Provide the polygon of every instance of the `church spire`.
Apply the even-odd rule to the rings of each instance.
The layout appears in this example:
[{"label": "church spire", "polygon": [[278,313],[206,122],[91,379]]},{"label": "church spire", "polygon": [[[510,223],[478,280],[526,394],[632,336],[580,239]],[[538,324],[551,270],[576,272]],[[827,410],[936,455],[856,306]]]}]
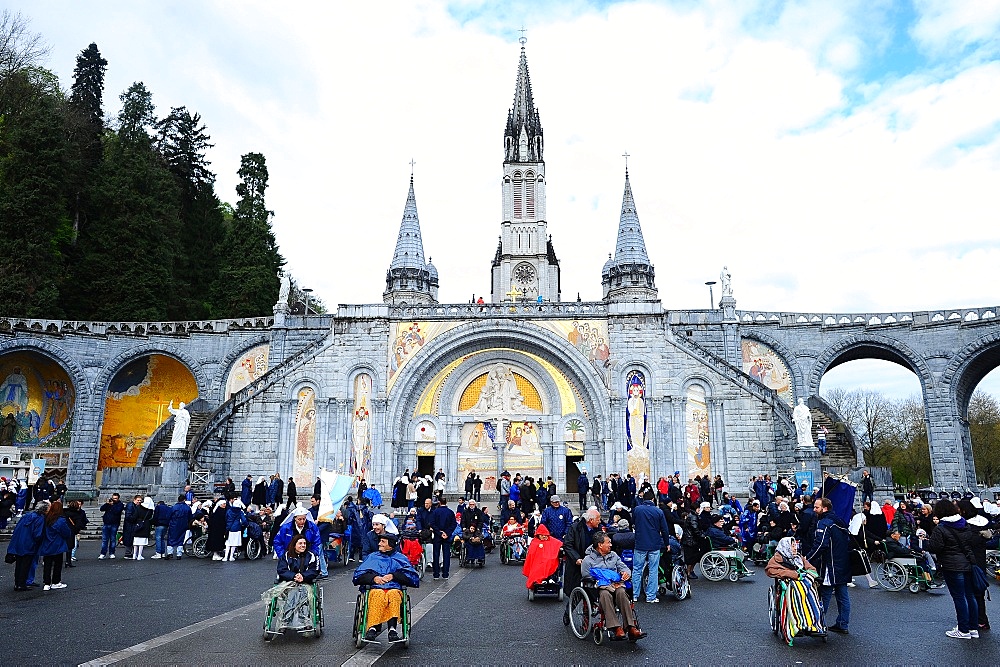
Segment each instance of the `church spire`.
[{"label": "church spire", "polygon": [[543,133],[537,108],[535,108],[524,44],[526,40],[521,37],[521,49],[513,105],[509,112],[505,132],[505,162],[541,162],[543,158]]},{"label": "church spire", "polygon": [[431,262],[425,262],[419,219],[416,206],[413,176],[411,172],[409,188],[393,258],[387,276],[387,288],[383,295],[384,302],[392,304],[415,303],[437,303],[438,272]]},{"label": "church spire", "polygon": [[605,301],[645,301],[657,299],[657,292],[654,281],[654,269],[648,258],[630,182],[628,170],[626,167],[624,192],[614,257],[609,257],[602,270],[602,282]]}]

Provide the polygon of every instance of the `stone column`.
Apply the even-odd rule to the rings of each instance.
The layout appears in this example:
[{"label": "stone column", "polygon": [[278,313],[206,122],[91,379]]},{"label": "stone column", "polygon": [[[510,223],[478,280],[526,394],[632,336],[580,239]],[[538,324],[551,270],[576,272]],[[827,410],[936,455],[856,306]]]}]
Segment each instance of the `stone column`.
[{"label": "stone column", "polygon": [[172,490],[167,495],[168,500],[171,494],[176,495],[176,490],[184,488],[189,473],[188,458],[188,453],[186,449],[168,449],[162,454],[161,463],[163,469],[161,479],[161,489]]},{"label": "stone column", "polygon": [[932,392],[925,399],[925,414],[928,421],[928,436],[934,486],[949,490],[976,489],[976,478],[968,426],[957,412],[957,408],[944,390]]},{"label": "stone column", "polygon": [[726,438],[724,402],[721,398],[708,397],[707,402],[710,418],[710,446],[712,458],[711,474],[721,474],[724,480],[729,479],[727,454],[728,448]]},{"label": "stone column", "polygon": [[458,474],[458,451],[461,445],[461,437],[462,423],[458,422],[450,425],[448,429],[447,454],[446,470],[447,478],[446,489],[449,494],[453,495],[459,491],[457,476]]}]

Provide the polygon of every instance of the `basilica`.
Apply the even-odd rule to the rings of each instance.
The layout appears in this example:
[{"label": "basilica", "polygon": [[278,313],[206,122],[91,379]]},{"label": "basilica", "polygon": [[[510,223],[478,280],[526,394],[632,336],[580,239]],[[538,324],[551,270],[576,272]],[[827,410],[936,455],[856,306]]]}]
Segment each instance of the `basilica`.
[{"label": "basilica", "polygon": [[[884,313],[789,313],[737,309],[731,278],[723,268],[719,301],[706,310],[673,310],[659,301],[653,262],[644,241],[636,201],[626,169],[616,244],[601,272],[602,301],[564,300],[556,241],[548,228],[543,120],[534,102],[525,47],[522,41],[514,97],[502,135],[503,151],[499,240],[491,265],[491,299],[461,304],[438,303],[440,275],[425,254],[413,177],[410,181],[381,304],[342,305],[331,315],[293,315],[280,297],[272,312],[249,318],[186,322],[84,322],[0,317],[0,446],[17,448],[19,458],[66,478],[72,492],[90,498],[102,489],[158,491],[188,479],[207,488],[222,479],[276,474],[309,489],[322,468],[387,488],[405,469],[429,476],[443,469],[451,492],[473,471],[491,488],[502,470],[555,481],[560,492],[574,492],[579,471],[605,475],[615,472],[654,479],[666,474],[719,476],[739,491],[753,474],[797,474],[818,481],[823,473],[849,474],[859,462],[855,436],[818,393],[824,372],[854,359],[877,358],[900,364],[917,374],[923,394],[935,484],[959,489],[976,485],[966,411],[976,383],[1000,363],[1000,330],[995,307]],[[792,407],[801,400],[811,415],[811,426],[797,436]],[[181,401],[190,422],[182,438],[175,433]]]}]

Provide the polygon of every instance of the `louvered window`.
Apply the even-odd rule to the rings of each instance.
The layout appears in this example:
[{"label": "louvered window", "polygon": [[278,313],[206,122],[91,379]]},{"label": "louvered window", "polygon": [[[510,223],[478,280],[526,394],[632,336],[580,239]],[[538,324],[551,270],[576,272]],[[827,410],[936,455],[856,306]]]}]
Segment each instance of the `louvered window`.
[{"label": "louvered window", "polygon": [[516,219],[523,219],[523,182],[521,174],[518,172],[514,174],[512,186],[513,194],[513,217]]}]

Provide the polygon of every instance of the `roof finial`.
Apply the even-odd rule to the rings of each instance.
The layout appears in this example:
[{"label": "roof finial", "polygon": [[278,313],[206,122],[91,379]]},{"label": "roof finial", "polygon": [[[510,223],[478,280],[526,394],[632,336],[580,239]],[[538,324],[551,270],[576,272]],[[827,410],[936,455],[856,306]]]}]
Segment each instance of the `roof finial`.
[{"label": "roof finial", "polygon": [[522,28],[518,30],[521,34],[521,35],[518,41],[521,45],[523,49],[525,45],[527,40],[525,36],[526,29],[524,28],[522,23]]},{"label": "roof finial", "polygon": [[411,169],[411,180],[415,172],[414,171],[415,161],[412,157],[410,163]]},{"label": "roof finial", "polygon": [[627,153],[627,149],[626,152],[621,156],[625,158],[626,174],[627,176],[628,174],[628,158],[631,156]]}]

